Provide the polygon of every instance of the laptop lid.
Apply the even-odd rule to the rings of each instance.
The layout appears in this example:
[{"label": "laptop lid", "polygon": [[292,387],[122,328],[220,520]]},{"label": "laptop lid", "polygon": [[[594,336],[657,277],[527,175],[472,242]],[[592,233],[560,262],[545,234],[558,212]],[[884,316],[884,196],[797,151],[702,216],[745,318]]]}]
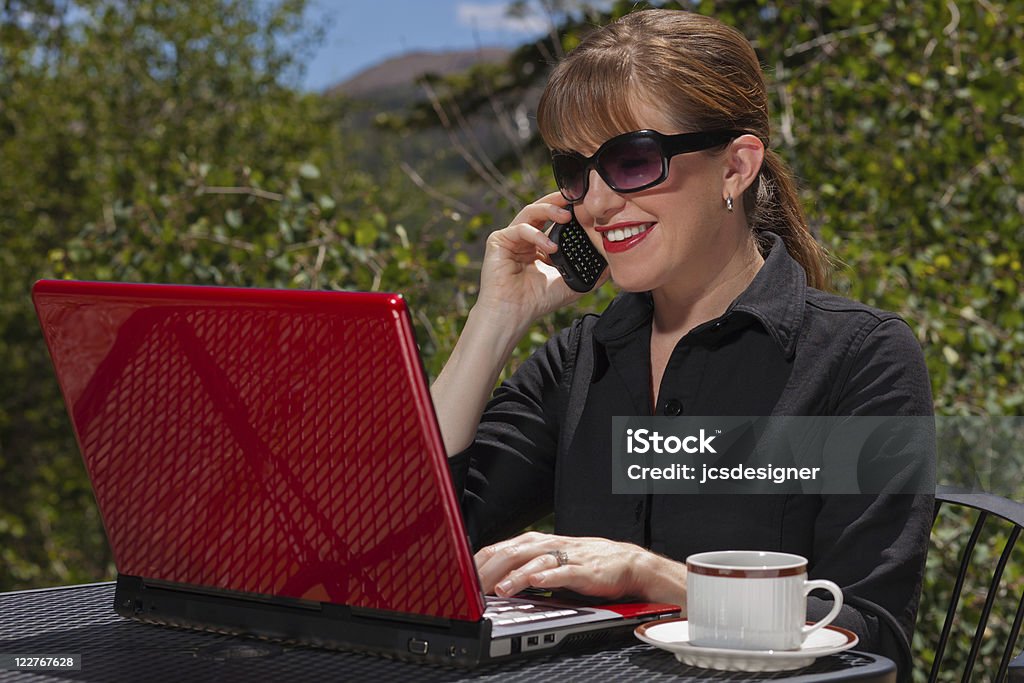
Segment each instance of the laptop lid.
[{"label": "laptop lid", "polygon": [[60,281],[39,281],[32,295],[119,572],[164,582],[459,620],[480,620],[485,604],[448,472],[447,462],[404,299],[394,294],[277,290]]}]

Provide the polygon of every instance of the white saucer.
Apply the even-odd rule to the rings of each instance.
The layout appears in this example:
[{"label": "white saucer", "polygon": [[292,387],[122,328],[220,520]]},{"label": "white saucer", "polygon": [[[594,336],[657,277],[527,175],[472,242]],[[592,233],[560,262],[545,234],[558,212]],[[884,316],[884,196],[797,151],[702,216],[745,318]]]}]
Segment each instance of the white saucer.
[{"label": "white saucer", "polygon": [[679,661],[692,666],[720,670],[754,672],[786,671],[810,665],[818,658],[843,651],[853,647],[858,643],[858,637],[848,630],[828,625],[809,635],[799,650],[776,651],[772,650],[741,650],[705,647],[694,645],[689,642],[688,621],[684,617],[647,623],[635,628],[635,634],[640,640],[673,653]]}]

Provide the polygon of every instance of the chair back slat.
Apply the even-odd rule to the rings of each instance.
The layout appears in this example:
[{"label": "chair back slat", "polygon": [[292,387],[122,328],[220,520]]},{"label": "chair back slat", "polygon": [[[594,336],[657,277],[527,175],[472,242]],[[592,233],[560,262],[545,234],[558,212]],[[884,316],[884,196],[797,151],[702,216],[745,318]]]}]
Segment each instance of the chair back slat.
[{"label": "chair back slat", "polygon": [[985,633],[992,606],[996,597],[1005,567],[1015,545],[1020,532],[1020,527],[1014,526],[1006,542],[1002,553],[994,571],[975,633],[972,639],[970,650],[961,683],[969,683],[970,679]]},{"label": "chair back slat", "polygon": [[1001,658],[996,680],[1001,681],[1005,680],[1008,670],[1009,663],[1014,655],[1014,647],[1021,630],[1022,622],[1024,619],[1024,593],[1022,593],[1008,639]]},{"label": "chair back slat", "polygon": [[[1013,572],[1005,582],[1006,568],[1010,564],[1024,524],[1024,504],[995,495],[954,489],[940,485],[937,489],[934,522],[938,522],[940,506],[950,506],[971,508],[978,511],[971,534],[961,550],[958,569],[928,679],[930,683],[938,680],[954,623],[962,610],[973,602],[964,599],[964,585],[970,572],[974,584],[985,553],[977,553],[980,557],[975,561],[976,547],[984,534],[983,547],[990,548],[994,539],[1005,537],[1006,541],[991,576],[963,670],[961,682],[968,683],[975,672],[986,635],[990,632],[989,621],[1002,585],[1005,589],[1008,581],[1017,581]],[[1024,625],[1024,589],[1015,584],[1011,587],[1018,599],[1014,618],[1006,644],[994,651],[1001,654],[998,670],[994,678],[984,678],[1002,683],[1010,670],[1019,673],[1019,660],[1013,660],[1017,640]],[[984,676],[991,676],[990,664],[986,662]],[[993,648],[985,647],[985,652],[992,652]],[[999,534],[994,537],[993,528]],[[984,570],[987,577],[987,565]]]},{"label": "chair back slat", "polygon": [[[952,627],[959,605],[964,582],[969,569],[974,548],[981,533],[988,515],[983,510],[978,516],[970,537],[962,552],[957,576],[954,585],[940,637],[935,650],[935,656],[928,680],[931,683],[935,683],[938,679],[939,670]],[[937,498],[936,505],[940,504]]]}]

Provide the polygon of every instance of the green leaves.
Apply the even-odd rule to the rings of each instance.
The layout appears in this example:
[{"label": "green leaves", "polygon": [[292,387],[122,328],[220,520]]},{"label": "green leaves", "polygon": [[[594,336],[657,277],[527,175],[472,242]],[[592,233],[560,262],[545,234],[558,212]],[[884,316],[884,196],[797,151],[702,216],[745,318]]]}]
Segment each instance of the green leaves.
[{"label": "green leaves", "polygon": [[[343,181],[327,180],[332,129],[322,98],[297,92],[285,84],[301,53],[283,46],[311,44],[316,38],[300,21],[306,3],[227,0],[207,3],[95,0],[73,4],[13,1],[0,8],[0,228],[0,360],[7,389],[0,396],[0,587],[92,581],[110,575],[110,555],[28,296],[31,283],[42,277],[241,285],[370,287],[374,275],[335,226],[363,209],[354,202],[341,206],[350,189],[369,185],[364,178],[334,174]],[[373,206],[377,199],[369,192],[362,200]],[[347,279],[358,266],[362,276]]]},{"label": "green leaves", "polygon": [[[389,109],[297,92],[288,84],[319,31],[303,23],[304,1],[176,3],[169,0],[88,0],[71,16],[61,5],[13,0],[0,7],[0,361],[7,390],[0,394],[0,588],[96,580],[110,572],[110,557],[28,297],[30,284],[41,277],[401,291],[411,304],[428,374],[436,375],[452,348],[477,290],[481,237],[505,224],[524,203],[554,189],[530,114],[550,63],[598,24],[636,9],[634,2],[618,2],[601,16],[560,10],[558,35],[519,48],[504,66],[488,65],[430,84],[450,121],[466,120],[467,130],[415,134],[438,119],[433,103]],[[1012,2],[955,3],[920,3],[847,0],[775,3],[704,1],[684,7],[714,15],[749,36],[769,74],[775,147],[800,178],[804,205],[823,242],[844,264],[834,280],[839,293],[904,315],[924,347],[938,412],[1024,414],[1024,298],[1021,293],[1024,234],[1024,69],[1024,3]],[[513,366],[584,310],[601,310],[616,292],[611,284],[536,325],[515,351]],[[457,146],[476,153],[475,141],[490,143],[480,123],[506,116],[516,143],[469,169]],[[928,601],[917,652],[925,654],[934,637]],[[943,574],[931,570],[926,594],[943,588]]]}]

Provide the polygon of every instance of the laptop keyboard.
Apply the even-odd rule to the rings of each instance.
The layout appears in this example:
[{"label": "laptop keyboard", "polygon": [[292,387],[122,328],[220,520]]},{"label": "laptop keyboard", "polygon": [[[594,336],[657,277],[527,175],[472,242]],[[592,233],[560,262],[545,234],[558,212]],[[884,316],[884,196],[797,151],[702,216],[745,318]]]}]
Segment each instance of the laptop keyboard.
[{"label": "laptop keyboard", "polygon": [[581,614],[580,610],[557,606],[535,604],[528,601],[488,597],[484,617],[490,620],[496,625],[508,625],[532,622],[543,622]]}]

